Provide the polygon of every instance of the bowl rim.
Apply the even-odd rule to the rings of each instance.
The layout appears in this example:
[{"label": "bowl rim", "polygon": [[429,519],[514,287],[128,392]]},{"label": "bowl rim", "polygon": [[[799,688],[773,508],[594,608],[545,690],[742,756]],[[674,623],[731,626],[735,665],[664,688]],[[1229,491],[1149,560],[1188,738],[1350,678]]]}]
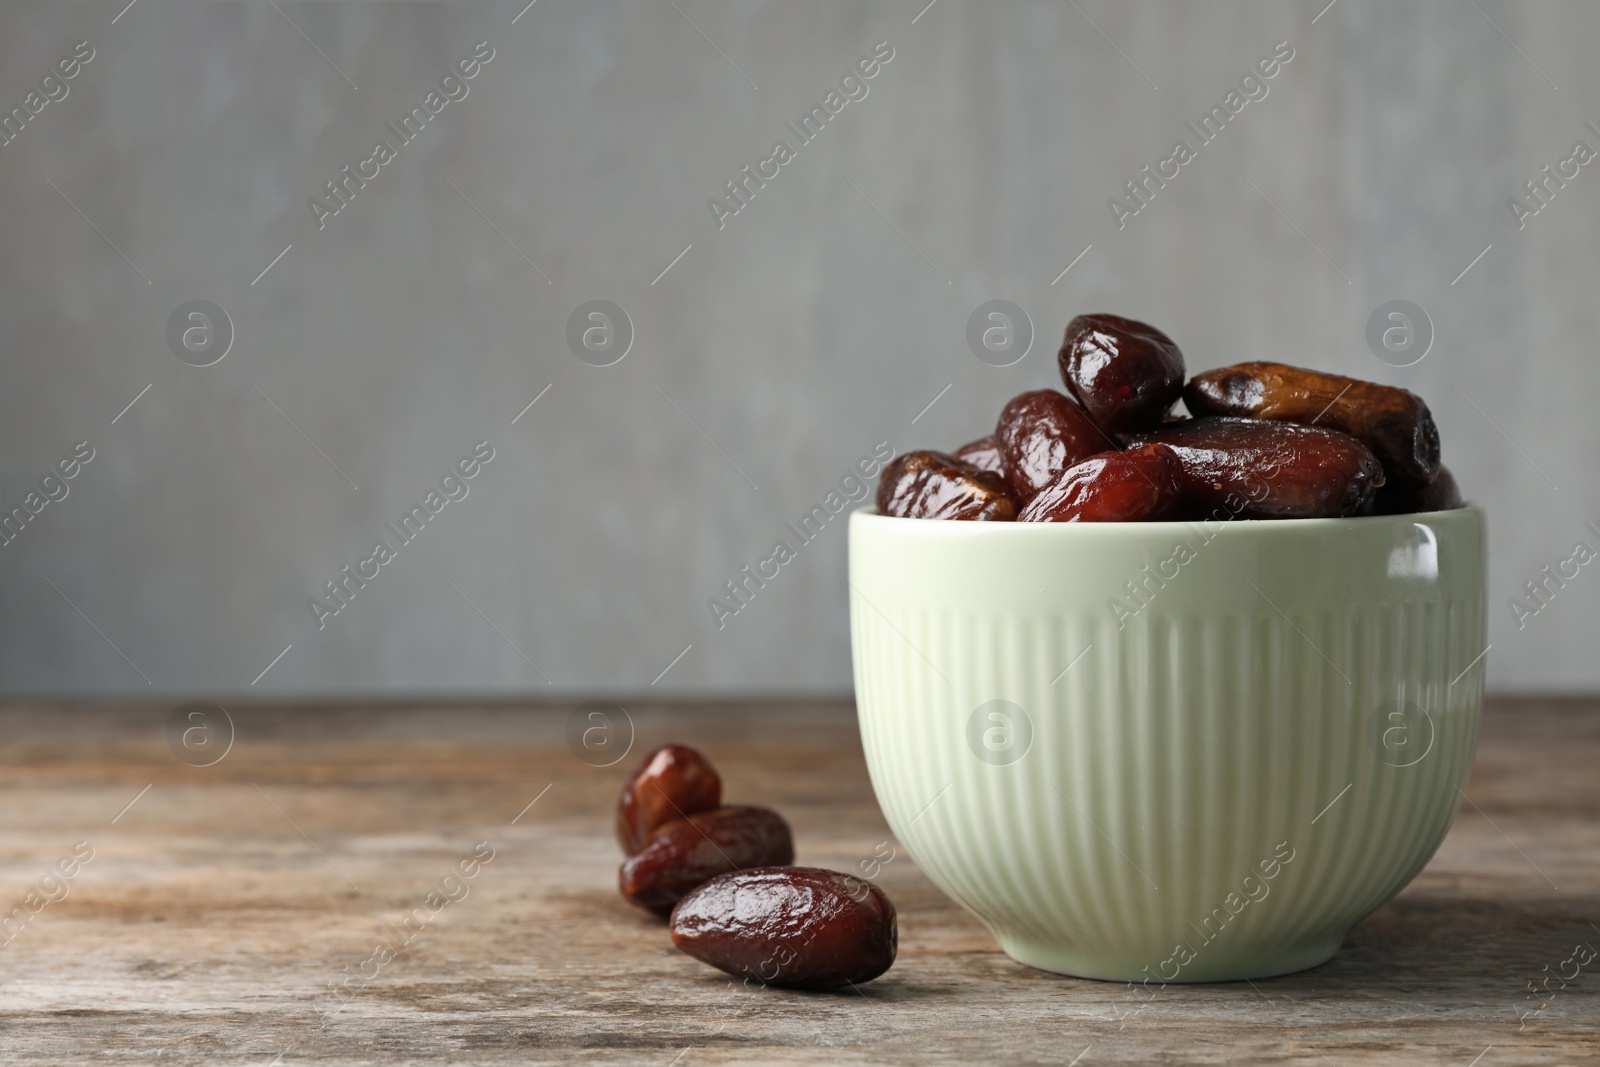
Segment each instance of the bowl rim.
[{"label": "bowl rim", "polygon": [[[1284,533],[1335,532],[1377,528],[1384,525],[1482,523],[1486,518],[1485,508],[1471,500],[1454,509],[1384,515],[1314,518],[1212,520],[1207,517],[1171,520],[1092,523],[1061,522],[967,521],[883,516],[872,502],[849,512],[850,524],[866,523],[886,531],[894,529],[923,536],[979,537],[983,536],[1074,537],[1115,536],[1119,531],[1131,536],[1139,532],[1167,532],[1204,525],[1210,534],[1233,538],[1275,536],[1269,531],[1277,529]],[[1002,531],[1033,531],[1028,533]]]}]

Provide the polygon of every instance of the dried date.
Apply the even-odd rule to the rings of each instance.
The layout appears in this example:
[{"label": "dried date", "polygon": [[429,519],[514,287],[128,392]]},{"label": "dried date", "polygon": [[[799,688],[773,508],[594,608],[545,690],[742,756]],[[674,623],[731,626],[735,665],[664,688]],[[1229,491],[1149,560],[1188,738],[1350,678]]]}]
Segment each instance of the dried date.
[{"label": "dried date", "polygon": [[906,453],[894,459],[882,473],[876,497],[877,508],[882,515],[908,518],[1007,521],[1015,519],[1016,506],[1004,477],[947,454],[930,451]]},{"label": "dried date", "polygon": [[1372,502],[1371,514],[1384,515],[1450,510],[1461,507],[1463,502],[1456,481],[1448,468],[1441,466],[1433,480],[1425,485],[1398,480],[1388,483],[1375,493]]},{"label": "dried date", "polygon": [[1004,476],[1004,459],[996,436],[989,435],[970,442],[957,450],[954,454],[955,458],[962,460],[984,470]]},{"label": "dried date", "polygon": [[994,435],[1001,449],[1006,480],[1023,505],[1052,482],[1065,470],[1090,455],[1117,447],[1116,443],[1100,430],[1074,401],[1060,392],[1046,389],[1026,392],[1012,399],[1001,412]]},{"label": "dried date", "polygon": [[1123,451],[1098,454],[1074,465],[1036,496],[1018,515],[1018,522],[1121,522],[1161,520],[1174,512],[1179,502],[1181,465],[1177,455],[1164,444],[1149,444]]},{"label": "dried date", "polygon": [[1057,361],[1068,389],[1098,425],[1110,432],[1127,432],[1156,427],[1183,392],[1185,363],[1178,347],[1165,333],[1144,323],[1107,313],[1076,316],[1067,326]]},{"label": "dried date", "polygon": [[1129,438],[1130,445],[1164,443],[1176,453],[1181,467],[1180,482],[1183,510],[1197,517],[1207,514],[1220,518],[1308,518],[1345,516],[1359,513],[1386,479],[1377,457],[1356,438],[1335,430],[1281,422],[1211,416],[1197,418]]},{"label": "dried date", "polygon": [[1436,424],[1425,402],[1408,390],[1271,362],[1254,362],[1225,367],[1194,376],[1184,390],[1185,404],[1194,415],[1237,416],[1325,427],[1351,434],[1369,447],[1394,478],[1425,484],[1436,476],[1440,467],[1440,441]]},{"label": "dried date", "polygon": [[664,917],[690,891],[718,875],[747,868],[786,865],[793,861],[793,838],[787,822],[777,813],[764,807],[732,805],[670,821],[657,828],[644,848],[621,864],[618,889],[627,901]]},{"label": "dried date", "polygon": [[774,985],[802,988],[824,989],[865,982],[882,975],[894,963],[897,947],[897,921],[894,906],[876,886],[850,875],[817,868],[781,867],[742,871],[712,879],[685,897],[671,915],[673,943],[688,955],[732,975]]},{"label": "dried date", "polygon": [[650,753],[627,781],[619,799],[616,816],[617,837],[625,855],[631,856],[643,849],[653,831],[666,822],[716,808],[721,802],[721,782],[718,774],[707,758],[696,749],[680,744],[667,744]]}]

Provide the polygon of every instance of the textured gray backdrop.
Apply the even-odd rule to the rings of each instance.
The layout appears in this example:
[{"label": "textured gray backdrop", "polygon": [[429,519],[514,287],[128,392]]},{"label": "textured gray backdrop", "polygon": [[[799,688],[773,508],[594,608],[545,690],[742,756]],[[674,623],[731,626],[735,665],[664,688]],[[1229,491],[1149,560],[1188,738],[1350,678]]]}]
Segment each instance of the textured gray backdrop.
[{"label": "textured gray backdrop", "polygon": [[[95,455],[0,552],[0,689],[6,694],[637,693],[833,693],[850,687],[842,518],[833,522],[719,631],[707,604],[875,448],[952,447],[985,431],[1008,395],[1052,382],[1059,329],[1077,311],[1112,310],[1153,321],[1179,340],[1193,369],[1269,357],[1405,384],[1431,401],[1458,480],[1492,517],[1490,686],[1503,690],[1595,689],[1600,566],[1583,566],[1519,627],[1510,599],[1583,540],[1600,547],[1595,396],[1600,166],[1583,166],[1520,231],[1508,200],[1583,141],[1600,149],[1600,7],[1550,2],[1296,3],[765,2],[514,0],[484,4],[101,1],[6,4],[0,15],[0,110],[29,106],[28,93],[84,40],[95,54],[0,150],[0,507],[23,506],[57,462],[86,440]],[[480,440],[495,458],[322,629],[308,602],[379,539]],[[1120,230],[1108,201],[1226,95],[1280,41],[1294,58]],[[308,201],[372,150],[482,40],[494,57],[320,229]],[[996,297],[1022,306],[1038,333],[1027,358],[1003,369],[979,362],[965,340],[972,310]],[[1426,359],[1394,370],[1368,351],[1366,319],[1390,298],[1417,302],[1436,333]],[[623,307],[636,335],[620,363],[592,367],[568,350],[568,316],[596,298]],[[192,299],[220,305],[236,333],[225,359],[195,368],[169,350],[167,320]],[[882,41],[894,52],[810,144],[787,130]],[[782,139],[795,154],[722,229],[707,202]]]}]

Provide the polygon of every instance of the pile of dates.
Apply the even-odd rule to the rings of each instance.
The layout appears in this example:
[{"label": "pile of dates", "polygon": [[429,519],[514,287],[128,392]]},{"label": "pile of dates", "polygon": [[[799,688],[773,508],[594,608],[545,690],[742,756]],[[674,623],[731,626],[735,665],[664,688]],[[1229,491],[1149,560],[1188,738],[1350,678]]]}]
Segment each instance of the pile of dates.
[{"label": "pile of dates", "polygon": [[[1407,390],[1276,363],[1252,361],[1205,372],[1186,381],[1182,352],[1166,334],[1141,322],[1107,314],[1080,315],[1069,323],[1057,361],[1068,392],[1044,389],[1022,393],[1004,406],[993,434],[965,444],[953,454],[917,450],[894,459],[881,475],[876,500],[881,515],[912,518],[1038,522],[1092,522],[1315,518],[1446,510],[1462,506],[1455,480],[1441,464],[1438,430],[1425,402]],[[1191,417],[1172,414],[1181,398]]]},{"label": "pile of dates", "polygon": [[703,754],[683,744],[668,744],[650,753],[625,784],[617,808],[616,829],[626,859],[619,871],[620,894],[632,904],[669,919],[674,945],[692,957],[746,981],[797,988],[828,989],[869,981],[888,971],[897,953],[897,913],[888,898],[872,883],[838,871],[792,866],[794,851],[790,827],[778,812],[759,806],[721,805],[721,777]]}]

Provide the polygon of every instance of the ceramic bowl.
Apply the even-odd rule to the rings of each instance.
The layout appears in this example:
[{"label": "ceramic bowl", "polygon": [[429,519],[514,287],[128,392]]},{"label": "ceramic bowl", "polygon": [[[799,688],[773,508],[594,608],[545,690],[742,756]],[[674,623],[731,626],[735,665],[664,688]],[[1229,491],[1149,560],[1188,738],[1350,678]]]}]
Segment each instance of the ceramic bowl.
[{"label": "ceramic bowl", "polygon": [[1297,971],[1329,960],[1352,925],[1400,891],[1428,861],[1452,822],[1473,758],[1481,708],[1485,642],[1485,518],[1473,506],[1447,512],[1341,519],[1187,523],[1039,524],[906,520],[860,510],[851,515],[849,564],[854,671],[861,732],[875,793],[894,833],[930,879],[982,921],[1016,961],[1082,977],[1163,983],[1257,978]]}]

